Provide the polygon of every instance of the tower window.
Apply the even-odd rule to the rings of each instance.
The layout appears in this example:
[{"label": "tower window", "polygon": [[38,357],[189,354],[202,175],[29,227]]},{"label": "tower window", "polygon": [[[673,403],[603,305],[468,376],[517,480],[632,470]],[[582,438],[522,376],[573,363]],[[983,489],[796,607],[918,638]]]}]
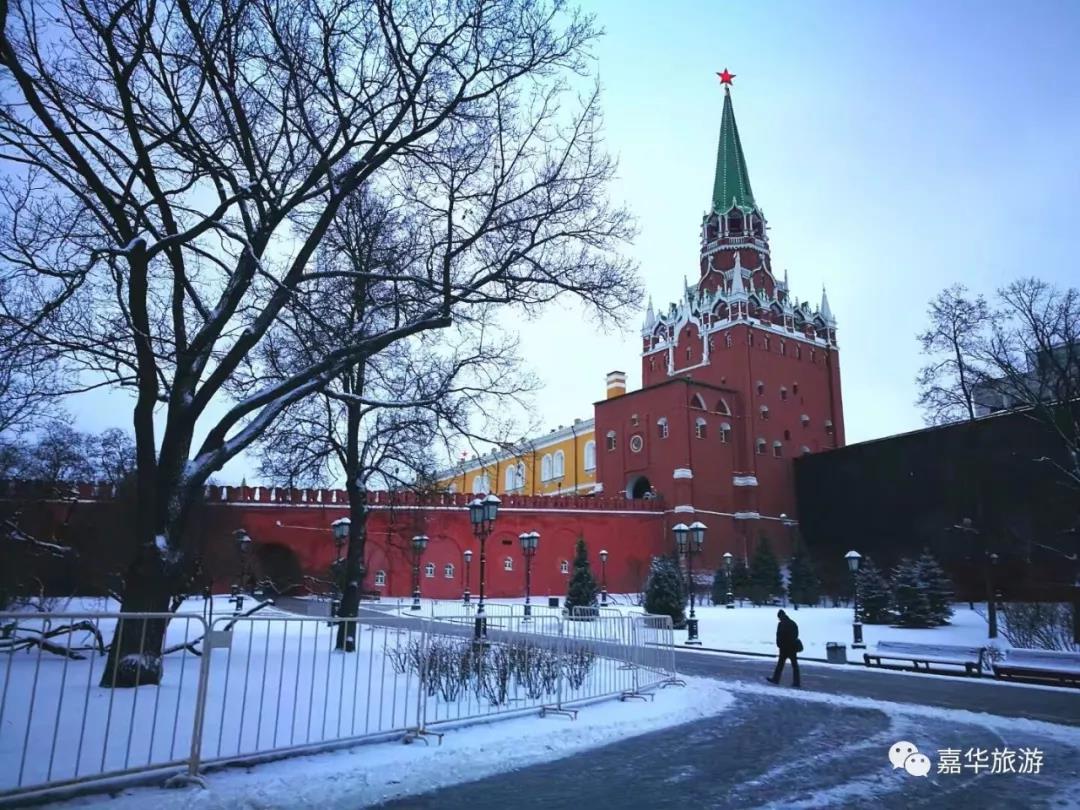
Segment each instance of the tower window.
[{"label": "tower window", "polygon": [[638,414],[634,413],[631,417],[631,425],[637,427],[640,422]]},{"label": "tower window", "polygon": [[786,347],[784,341],[780,341],[780,353],[782,356],[786,356]]},{"label": "tower window", "polygon": [[560,574],[569,574],[569,564],[568,560],[560,560]]},{"label": "tower window", "polygon": [[706,405],[704,400],[700,394],[694,394],[690,401],[690,407],[694,409],[701,410],[706,410]]},{"label": "tower window", "polygon": [[765,351],[770,351],[770,341],[768,336],[763,337],[763,347]]},{"label": "tower window", "polygon": [[725,334],[725,348],[731,348],[733,344],[733,339],[731,334]]},{"label": "tower window", "polygon": [[812,364],[816,363],[816,350],[812,349],[811,348],[810,357],[810,361]]},{"label": "tower window", "polygon": [[655,358],[650,357],[649,361],[649,365],[650,371],[655,371]]},{"label": "tower window", "polygon": [[718,413],[725,415],[731,415],[731,411],[725,399],[721,398],[718,402],[716,409]]},{"label": "tower window", "polygon": [[804,427],[808,426],[810,422],[809,416],[805,414],[801,414],[800,420],[803,426]]},{"label": "tower window", "polygon": [[773,446],[773,453],[774,457],[778,458],[782,457],[782,444],[778,441],[774,441]]},{"label": "tower window", "polygon": [[796,359],[801,361],[801,347],[797,345],[796,344],[795,351]]},{"label": "tower window", "polygon": [[657,423],[659,439],[666,439],[669,434],[668,420],[665,418],[660,418]]},{"label": "tower window", "polygon": [[803,445],[800,449],[800,451],[802,455],[806,455],[811,453],[811,451],[809,447],[805,445]]},{"label": "tower window", "polygon": [[785,430],[784,433],[784,439],[789,441],[791,437],[790,430]]},{"label": "tower window", "polygon": [[426,564],[424,569],[426,578],[434,578],[435,574],[436,567],[434,563],[429,563]]},{"label": "tower window", "polygon": [[797,382],[793,383],[793,387],[792,388],[794,394],[797,395],[799,392],[799,386]]},{"label": "tower window", "polygon": [[385,586],[386,582],[386,574],[385,570],[378,570],[375,574],[374,583],[377,587],[381,587]]},{"label": "tower window", "polygon": [[617,445],[616,440],[616,433],[613,431],[609,431],[606,435],[606,447],[608,451],[614,451]]},{"label": "tower window", "polygon": [[768,420],[769,416],[769,409],[767,405],[760,405],[760,416],[762,420]]},{"label": "tower window", "polygon": [[446,564],[444,567],[444,578],[449,579],[453,579],[455,570],[453,564]]},{"label": "tower window", "polygon": [[730,442],[731,427],[729,423],[723,422],[720,426],[720,439],[721,443],[726,444]]},{"label": "tower window", "polygon": [[686,360],[689,361],[691,360],[692,348],[688,346],[685,351]]},{"label": "tower window", "polygon": [[758,394],[763,396],[764,392],[765,386],[763,382],[759,380],[756,385]]},{"label": "tower window", "polygon": [[756,442],[756,451],[758,455],[764,455],[766,450],[766,442],[764,438],[759,437]]},{"label": "tower window", "polygon": [[780,397],[782,401],[786,401],[788,394],[787,388],[782,386],[780,389]]},{"label": "tower window", "polygon": [[504,567],[504,571],[513,571],[513,559],[510,557],[505,557],[503,563]]},{"label": "tower window", "polygon": [[695,425],[696,438],[701,439],[705,439],[707,436],[707,426],[705,418],[697,418]]},{"label": "tower window", "polygon": [[831,435],[833,432],[833,424],[831,420],[825,420],[824,424],[826,432]]}]

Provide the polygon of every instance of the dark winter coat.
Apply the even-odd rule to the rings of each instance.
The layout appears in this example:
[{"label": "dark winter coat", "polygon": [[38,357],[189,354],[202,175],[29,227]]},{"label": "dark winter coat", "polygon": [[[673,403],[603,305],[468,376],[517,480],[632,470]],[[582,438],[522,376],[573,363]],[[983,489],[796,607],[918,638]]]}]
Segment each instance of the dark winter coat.
[{"label": "dark winter coat", "polygon": [[793,621],[789,616],[785,615],[779,619],[776,635],[776,644],[782,654],[791,654],[797,652],[798,648],[798,639],[799,633],[797,623]]}]

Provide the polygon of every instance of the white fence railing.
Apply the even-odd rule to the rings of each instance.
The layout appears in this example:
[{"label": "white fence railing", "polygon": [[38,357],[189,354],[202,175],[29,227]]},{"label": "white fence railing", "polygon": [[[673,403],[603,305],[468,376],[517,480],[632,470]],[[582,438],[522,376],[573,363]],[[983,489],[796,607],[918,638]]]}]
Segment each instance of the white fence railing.
[{"label": "white fence railing", "polygon": [[[474,639],[474,612],[421,617],[366,614],[353,620],[294,616],[224,616],[209,620],[198,614],[133,614],[99,613],[0,614],[0,745],[0,804],[37,795],[54,795],[88,783],[159,772],[195,779],[205,765],[280,755],[402,735],[436,733],[439,725],[525,711],[572,711],[573,706],[600,698],[637,696],[676,680],[672,630],[669,617],[603,615],[575,617],[544,609],[526,618],[518,607],[487,614],[485,639]],[[146,635],[166,620],[164,671],[159,685],[124,689],[100,684],[110,640],[119,623],[128,623],[127,638]],[[341,624],[352,650],[336,649]],[[142,666],[142,650],[133,665]]]}]

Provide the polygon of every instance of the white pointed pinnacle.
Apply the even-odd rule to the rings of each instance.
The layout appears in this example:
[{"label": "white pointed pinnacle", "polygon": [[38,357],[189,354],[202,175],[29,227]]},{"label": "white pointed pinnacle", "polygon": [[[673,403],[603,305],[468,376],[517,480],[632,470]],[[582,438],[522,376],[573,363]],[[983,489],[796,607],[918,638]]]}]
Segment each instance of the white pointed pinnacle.
[{"label": "white pointed pinnacle", "polygon": [[823,285],[820,313],[823,319],[827,322],[836,322],[829,304],[825,286]]}]

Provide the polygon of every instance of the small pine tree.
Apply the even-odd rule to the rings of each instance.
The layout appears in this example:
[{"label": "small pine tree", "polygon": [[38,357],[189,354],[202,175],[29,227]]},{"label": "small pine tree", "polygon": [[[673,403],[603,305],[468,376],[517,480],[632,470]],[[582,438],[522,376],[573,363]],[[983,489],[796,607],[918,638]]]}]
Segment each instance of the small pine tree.
[{"label": "small pine tree", "polygon": [[783,594],[783,584],[779,564],[766,537],[762,536],[759,541],[751,560],[749,572],[750,584],[750,597],[755,605],[767,604],[773,598]]},{"label": "small pine tree", "polygon": [[816,605],[820,598],[820,582],[814,569],[812,561],[807,550],[803,544],[799,543],[789,561],[789,571],[788,594],[793,605]]},{"label": "small pine tree", "polygon": [[934,624],[931,613],[930,605],[921,580],[917,563],[906,558],[901,560],[892,573],[894,602],[899,624],[906,627],[928,627]]},{"label": "small pine tree", "polygon": [[862,621],[868,624],[884,624],[889,622],[891,618],[889,608],[892,601],[891,589],[888,582],[874,563],[870,557],[864,557],[857,575],[858,598]]},{"label": "small pine tree", "polygon": [[598,587],[589,565],[587,548],[584,538],[579,536],[577,542],[572,574],[569,581],[565,604],[568,609],[578,606],[595,606],[597,602]]},{"label": "small pine tree", "polygon": [[750,598],[750,592],[751,586],[749,570],[744,559],[740,557],[735,560],[733,565],[732,576],[732,586],[733,596],[738,599],[741,605],[743,601]]},{"label": "small pine tree", "polygon": [[671,616],[673,624],[677,629],[685,626],[685,615],[686,593],[682,575],[677,560],[671,556],[653,557],[646,586],[645,611],[650,614]]},{"label": "small pine tree", "polygon": [[948,624],[952,614],[953,584],[936,560],[928,550],[924,550],[916,564],[920,581],[929,605],[930,617],[933,624],[938,625]]},{"label": "small pine tree", "polygon": [[720,567],[715,572],[712,587],[712,605],[723,605],[727,604],[727,596],[730,589],[728,576],[724,568]]}]

